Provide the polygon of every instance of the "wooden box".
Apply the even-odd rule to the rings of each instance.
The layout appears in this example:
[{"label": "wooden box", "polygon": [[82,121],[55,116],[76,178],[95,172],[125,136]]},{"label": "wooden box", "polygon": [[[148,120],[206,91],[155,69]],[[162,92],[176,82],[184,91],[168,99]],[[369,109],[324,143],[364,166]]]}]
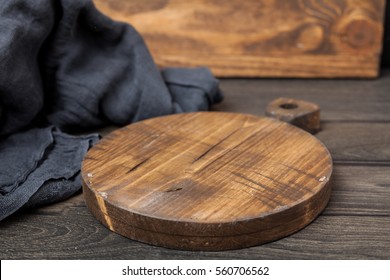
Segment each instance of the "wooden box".
[{"label": "wooden box", "polygon": [[380,58],[382,47],[385,0],[228,0],[142,0],[94,0],[97,7],[104,13],[117,20],[130,23],[142,34],[158,66],[208,66],[218,77],[329,77],[377,77],[379,72]]}]

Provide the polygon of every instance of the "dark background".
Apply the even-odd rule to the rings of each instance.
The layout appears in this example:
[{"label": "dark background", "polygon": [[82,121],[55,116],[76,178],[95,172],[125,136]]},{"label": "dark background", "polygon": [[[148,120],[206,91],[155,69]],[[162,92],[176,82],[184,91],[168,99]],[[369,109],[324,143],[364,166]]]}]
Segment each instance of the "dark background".
[{"label": "dark background", "polygon": [[390,3],[386,3],[386,12],[385,25],[384,44],[382,58],[382,66],[385,67],[389,67],[390,65]]}]

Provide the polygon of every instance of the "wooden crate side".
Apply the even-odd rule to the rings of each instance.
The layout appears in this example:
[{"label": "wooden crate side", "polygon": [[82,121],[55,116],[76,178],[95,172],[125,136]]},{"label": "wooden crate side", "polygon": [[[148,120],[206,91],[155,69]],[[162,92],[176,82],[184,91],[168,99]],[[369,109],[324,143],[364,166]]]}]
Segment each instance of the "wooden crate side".
[{"label": "wooden crate side", "polygon": [[209,66],[215,75],[222,77],[242,76],[267,77],[377,77],[379,71],[380,57],[382,49],[385,0],[249,0],[245,1],[237,0],[195,0],[191,1],[173,0],[151,0],[147,1],[127,0],[93,0],[98,8],[104,13],[117,20],[130,23],[142,34],[158,66]]}]

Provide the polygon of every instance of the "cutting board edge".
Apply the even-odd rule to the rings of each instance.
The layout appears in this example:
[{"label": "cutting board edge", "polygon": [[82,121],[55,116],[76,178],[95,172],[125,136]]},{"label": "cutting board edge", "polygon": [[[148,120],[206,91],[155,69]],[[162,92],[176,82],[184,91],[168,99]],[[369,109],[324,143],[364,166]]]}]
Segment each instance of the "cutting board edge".
[{"label": "cutting board edge", "polygon": [[[314,221],[325,209],[330,199],[332,187],[332,176],[320,191],[308,199],[289,209],[288,213],[278,213],[284,216],[292,215],[297,217],[294,221],[293,225],[289,226],[281,222],[270,229],[251,232],[244,232],[239,234],[233,235],[210,236],[174,234],[167,232],[158,232],[136,227],[110,216],[103,211],[96,205],[102,205],[96,202],[94,203],[91,195],[95,196],[94,191],[89,188],[83,181],[83,193],[87,207],[92,214],[99,222],[112,231],[130,239],[144,243],[174,249],[196,251],[219,251],[246,248],[263,244],[283,238],[301,230]],[[308,215],[295,215],[300,210]],[[255,219],[250,222],[253,223],[259,219]],[[275,218],[268,216],[269,219]],[[144,223],[148,224],[147,219]],[[262,223],[267,223],[263,220]],[[177,222],[183,225],[184,223]]]}]

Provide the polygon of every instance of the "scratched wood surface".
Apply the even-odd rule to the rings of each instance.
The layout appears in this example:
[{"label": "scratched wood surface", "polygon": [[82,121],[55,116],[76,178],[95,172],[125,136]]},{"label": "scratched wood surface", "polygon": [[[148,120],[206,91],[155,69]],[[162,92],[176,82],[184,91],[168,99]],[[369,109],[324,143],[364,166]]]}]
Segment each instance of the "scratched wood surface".
[{"label": "scratched wood surface", "polygon": [[376,77],[378,74],[383,37],[385,0],[271,0],[226,1],[218,0],[197,0],[193,1],[169,0],[94,0],[97,8],[114,19],[132,24],[143,36],[156,62],[161,66],[209,66],[217,76],[291,77]]},{"label": "scratched wood surface", "polygon": [[87,206],[100,222],[113,231],[135,240],[170,248],[213,251],[242,248],[257,245],[284,237],[304,227],[320,214],[328,202],[331,190],[332,159],[324,145],[313,136],[300,129],[280,121],[248,115],[217,112],[199,112],[174,115],[151,119],[136,123],[111,133],[89,151],[82,165],[83,189]]},{"label": "scratched wood surface", "polygon": [[390,96],[388,92],[390,85],[390,70],[383,72],[382,77],[376,80],[341,80],[237,79],[227,79],[220,82],[226,96],[225,101],[213,110],[256,114],[263,115],[267,104],[272,100],[282,96],[315,102],[320,105],[323,130],[316,135],[329,149],[334,159],[333,186],[330,202],[321,215],[312,223],[297,233],[270,243],[245,249],[217,252],[195,252],[167,249],[133,241],[114,233],[99,223],[87,209],[82,193],[66,201],[27,212],[18,213],[0,223],[0,259],[7,259],[390,259],[390,140]]}]

